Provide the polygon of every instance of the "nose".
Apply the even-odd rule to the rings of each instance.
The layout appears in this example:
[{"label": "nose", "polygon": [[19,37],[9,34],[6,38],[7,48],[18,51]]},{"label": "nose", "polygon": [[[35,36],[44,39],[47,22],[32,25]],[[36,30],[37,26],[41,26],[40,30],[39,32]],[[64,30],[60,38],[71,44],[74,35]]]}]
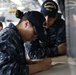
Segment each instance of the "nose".
[{"label": "nose", "polygon": [[48,23],[49,19],[49,18],[50,17],[46,16],[45,15],[46,23]]},{"label": "nose", "polygon": [[46,22],[46,28],[48,28],[49,22],[49,16],[45,16]]}]

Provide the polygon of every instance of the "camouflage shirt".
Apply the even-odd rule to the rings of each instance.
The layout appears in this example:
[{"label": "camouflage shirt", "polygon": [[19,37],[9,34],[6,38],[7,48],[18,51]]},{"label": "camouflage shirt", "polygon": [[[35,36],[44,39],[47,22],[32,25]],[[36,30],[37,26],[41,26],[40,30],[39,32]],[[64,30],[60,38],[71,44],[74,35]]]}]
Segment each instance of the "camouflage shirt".
[{"label": "camouflage shirt", "polygon": [[[27,46],[27,42],[25,46],[26,46],[26,50],[27,50],[28,54],[31,59],[34,59],[35,58],[35,59],[37,58],[40,59],[40,58],[44,58],[44,57],[53,57],[58,55],[58,45],[60,45],[62,43],[66,42],[66,34],[65,34],[65,21],[61,19],[57,19],[56,22],[50,28],[46,30],[47,33],[47,38],[49,39],[47,41],[46,47],[44,46],[44,43],[43,43],[40,41],[38,39],[34,41],[31,41],[29,46]],[[29,47],[30,46],[30,47]]]},{"label": "camouflage shirt", "polygon": [[0,33],[0,75],[29,75],[28,73],[29,69],[28,71],[28,67],[25,57],[25,52],[22,39],[21,38],[15,26],[11,23],[10,24],[10,25],[2,30]]}]

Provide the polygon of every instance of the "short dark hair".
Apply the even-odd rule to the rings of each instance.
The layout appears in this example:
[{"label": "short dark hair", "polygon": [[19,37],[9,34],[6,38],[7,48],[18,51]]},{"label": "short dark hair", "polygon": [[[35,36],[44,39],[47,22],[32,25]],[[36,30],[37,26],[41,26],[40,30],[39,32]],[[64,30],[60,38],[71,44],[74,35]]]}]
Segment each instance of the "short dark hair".
[{"label": "short dark hair", "polygon": [[4,27],[3,26],[3,25],[1,21],[0,22],[0,26]]}]

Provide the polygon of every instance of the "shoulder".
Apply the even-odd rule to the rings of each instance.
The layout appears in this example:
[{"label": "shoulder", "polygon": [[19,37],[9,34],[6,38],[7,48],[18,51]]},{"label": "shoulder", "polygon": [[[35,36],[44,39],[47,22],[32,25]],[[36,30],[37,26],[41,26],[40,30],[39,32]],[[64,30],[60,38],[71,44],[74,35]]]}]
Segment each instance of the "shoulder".
[{"label": "shoulder", "polygon": [[0,41],[7,41],[14,40],[14,39],[18,40],[20,37],[15,30],[11,29],[8,27],[7,27],[1,31],[0,34]]},{"label": "shoulder", "polygon": [[61,19],[57,19],[55,23],[57,26],[62,27],[64,26],[65,28],[65,20]]}]

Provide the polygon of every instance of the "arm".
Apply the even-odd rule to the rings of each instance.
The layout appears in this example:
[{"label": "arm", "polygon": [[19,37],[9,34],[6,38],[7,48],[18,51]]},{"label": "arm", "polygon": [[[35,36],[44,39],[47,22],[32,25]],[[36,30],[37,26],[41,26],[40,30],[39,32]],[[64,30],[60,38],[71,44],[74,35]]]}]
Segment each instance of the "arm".
[{"label": "arm", "polygon": [[[13,53],[12,49],[8,48],[10,49],[7,48],[7,49],[3,51],[0,49],[0,74],[3,75],[12,75],[10,74],[17,75],[25,75],[23,74],[28,75],[29,71],[28,73],[29,70],[27,69],[29,69],[27,65],[25,64],[20,64],[18,61],[18,57],[17,59],[18,55],[17,57],[14,52]],[[11,53],[10,51],[11,49]]]},{"label": "arm", "polygon": [[[52,45],[51,41],[49,42],[50,44],[49,45],[46,49],[46,53],[48,57],[52,57],[53,55],[53,57],[58,55],[59,54],[65,54],[66,52],[66,39],[65,26],[64,25],[59,28],[58,29],[57,35],[54,37],[56,40],[52,40],[54,46],[49,47],[51,46],[50,45]],[[64,24],[64,23],[63,22],[63,24]],[[61,23],[61,25],[62,25],[62,24]],[[51,35],[50,34],[50,36],[51,36]],[[53,38],[52,37],[52,39],[53,39]]]},{"label": "arm", "polygon": [[[10,34],[10,30],[8,34],[8,32],[1,37],[0,38],[0,74],[3,75],[12,75],[10,74],[15,75],[28,75],[29,71],[28,65],[24,62],[26,60],[24,59],[23,61],[23,56],[19,54],[24,50],[21,50],[21,45],[19,45],[20,40],[19,42],[17,37],[17,39],[15,38],[16,36],[14,38],[14,34],[13,36],[11,32]],[[12,35],[12,37],[10,36]]]},{"label": "arm", "polygon": [[66,43],[63,43],[59,45],[58,48],[59,54],[66,54],[67,48]]},{"label": "arm", "polygon": [[59,45],[57,46],[58,50],[58,53],[61,54],[66,54],[66,36],[65,27],[63,25],[62,27],[58,32],[57,38],[56,41],[56,45]]},{"label": "arm", "polygon": [[40,61],[35,64],[29,65],[29,73],[30,75],[36,73],[40,71],[43,71],[49,69],[51,66],[51,62],[52,62],[50,58],[45,58],[44,60]]},{"label": "arm", "polygon": [[[27,43],[25,50],[26,48],[27,53],[31,60],[32,59],[40,59],[45,57],[45,51],[44,47],[38,39],[36,40],[31,42],[30,45],[31,43],[30,48],[28,44]],[[28,46],[27,47],[27,45],[28,45]]]}]

